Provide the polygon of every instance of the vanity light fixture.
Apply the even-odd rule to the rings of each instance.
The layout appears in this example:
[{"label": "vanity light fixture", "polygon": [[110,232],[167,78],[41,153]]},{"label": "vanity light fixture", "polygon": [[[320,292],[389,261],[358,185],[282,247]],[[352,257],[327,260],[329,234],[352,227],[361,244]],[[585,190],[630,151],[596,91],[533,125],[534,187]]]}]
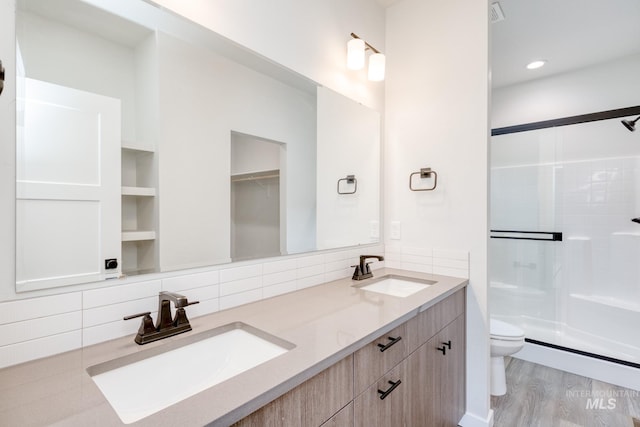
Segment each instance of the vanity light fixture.
[{"label": "vanity light fixture", "polygon": [[374,53],[369,57],[368,78],[371,81],[383,81],[385,74],[385,55],[381,53]]},{"label": "vanity light fixture", "polygon": [[537,69],[542,67],[545,65],[547,61],[543,60],[536,60],[527,64],[526,68],[530,70]]},{"label": "vanity light fixture", "polygon": [[370,50],[373,52],[369,58],[368,73],[368,79],[371,81],[380,81],[384,80],[385,72],[385,55],[359,37],[354,33],[350,33],[352,38],[347,44],[347,68],[354,70],[358,70],[363,68],[365,63],[365,51]]},{"label": "vanity light fixture", "polygon": [[365,58],[365,44],[364,40],[357,38],[352,38],[347,44],[347,68],[353,70],[358,70],[364,68]]}]

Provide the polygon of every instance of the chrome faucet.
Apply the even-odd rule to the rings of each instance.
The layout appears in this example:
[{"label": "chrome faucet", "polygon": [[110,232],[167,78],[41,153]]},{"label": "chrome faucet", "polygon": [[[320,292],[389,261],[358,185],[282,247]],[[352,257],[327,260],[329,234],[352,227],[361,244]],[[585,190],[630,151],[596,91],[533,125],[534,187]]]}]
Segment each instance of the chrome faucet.
[{"label": "chrome faucet", "polygon": [[[158,316],[156,325],[155,326],[150,312],[141,313],[124,317],[124,321],[139,317],[142,317],[141,325],[134,340],[137,344],[141,345],[193,330],[186,315],[185,307],[191,305],[199,303],[198,301],[191,302],[183,295],[171,292],[161,291],[159,295]],[[176,309],[175,317],[172,317],[171,310],[171,302],[173,302]]]},{"label": "chrome faucet", "polygon": [[352,277],[353,280],[362,280],[373,277],[373,275],[369,266],[372,263],[367,263],[366,260],[373,258],[377,259],[381,261],[385,260],[383,256],[373,255],[361,255],[360,258],[359,264],[351,267],[355,267],[354,273]]}]

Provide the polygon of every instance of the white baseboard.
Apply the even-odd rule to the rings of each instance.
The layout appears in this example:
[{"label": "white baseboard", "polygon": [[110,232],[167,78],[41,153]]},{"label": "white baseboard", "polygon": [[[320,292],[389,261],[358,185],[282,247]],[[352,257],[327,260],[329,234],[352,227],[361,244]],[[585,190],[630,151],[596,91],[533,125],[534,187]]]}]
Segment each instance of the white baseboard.
[{"label": "white baseboard", "polygon": [[493,410],[489,410],[489,412],[485,418],[483,418],[475,414],[472,414],[468,412],[464,415],[459,424],[459,426],[466,427],[493,427]]},{"label": "white baseboard", "polygon": [[640,391],[640,369],[635,368],[628,366],[553,348],[526,342],[524,348],[513,356],[513,357],[568,372],[605,382],[633,390]]}]

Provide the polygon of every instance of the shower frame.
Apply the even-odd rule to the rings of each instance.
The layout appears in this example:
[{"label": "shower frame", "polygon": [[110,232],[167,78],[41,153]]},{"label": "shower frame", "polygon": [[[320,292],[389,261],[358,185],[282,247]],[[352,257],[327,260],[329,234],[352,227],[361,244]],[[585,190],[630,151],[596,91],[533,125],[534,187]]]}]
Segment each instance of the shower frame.
[{"label": "shower frame", "polygon": [[610,110],[555,119],[505,127],[491,129],[491,136],[495,136],[535,130],[571,125],[596,121],[612,119],[623,117],[640,115],[640,106],[634,106],[623,108]]}]

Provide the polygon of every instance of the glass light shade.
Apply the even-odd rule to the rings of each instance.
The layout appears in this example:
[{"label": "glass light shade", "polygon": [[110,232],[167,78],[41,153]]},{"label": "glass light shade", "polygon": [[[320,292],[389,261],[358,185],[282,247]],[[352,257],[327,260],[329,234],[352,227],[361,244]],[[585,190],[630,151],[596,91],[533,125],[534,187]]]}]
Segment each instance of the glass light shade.
[{"label": "glass light shade", "polygon": [[364,68],[365,58],[365,44],[364,40],[360,39],[351,39],[347,45],[347,68],[353,70],[358,70]]},{"label": "glass light shade", "polygon": [[377,53],[373,54],[369,57],[368,78],[371,81],[380,81],[384,80],[385,74],[385,54]]}]

